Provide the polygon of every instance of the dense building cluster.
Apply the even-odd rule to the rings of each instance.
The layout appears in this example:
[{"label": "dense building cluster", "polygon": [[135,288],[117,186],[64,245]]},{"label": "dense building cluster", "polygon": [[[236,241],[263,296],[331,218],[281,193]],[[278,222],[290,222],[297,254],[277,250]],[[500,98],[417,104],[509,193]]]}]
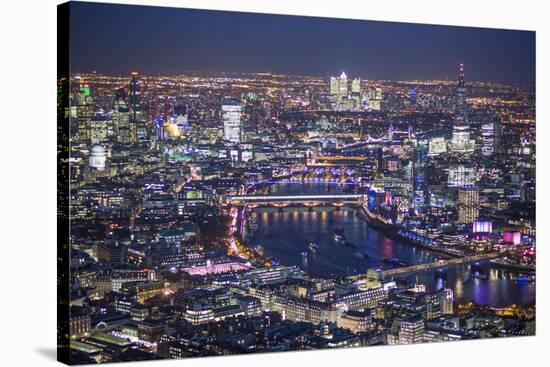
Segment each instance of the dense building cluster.
[{"label": "dense building cluster", "polygon": [[[401,279],[402,274],[431,271],[444,277],[445,269],[456,266],[479,266],[481,278],[485,267],[502,269],[519,281],[535,281],[535,98],[533,89],[480,82],[466,83],[463,63],[459,65],[457,81],[377,81],[346,77],[307,77],[262,73],[195,73],[161,76],[141,75],[117,76],[92,73],[71,75],[67,89],[59,88],[59,100],[69,102],[63,113],[70,122],[68,169],[70,230],[70,320],[66,331],[73,363],[108,362],[391,344],[402,344],[535,334],[535,306],[511,304],[500,308],[469,304],[457,304],[452,287],[433,289]],[[406,264],[398,259],[383,259],[376,269],[330,277],[314,277],[302,268],[279,262],[260,246],[250,246],[246,234],[256,230],[252,212],[261,205],[283,209],[296,206],[352,206],[369,225],[389,236],[438,255],[436,263]],[[269,185],[283,180],[301,183],[328,182],[354,187],[346,194],[311,194],[274,195]],[[346,246],[345,234],[335,231],[335,246]]]}]

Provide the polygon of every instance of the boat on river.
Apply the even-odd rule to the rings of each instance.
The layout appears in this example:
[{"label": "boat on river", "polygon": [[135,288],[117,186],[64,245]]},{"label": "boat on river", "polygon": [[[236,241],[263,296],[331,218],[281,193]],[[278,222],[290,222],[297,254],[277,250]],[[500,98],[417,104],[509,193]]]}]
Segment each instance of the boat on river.
[{"label": "boat on river", "polygon": [[382,262],[392,265],[400,267],[406,267],[410,265],[407,262],[394,257],[391,258],[388,258],[382,259]]},{"label": "boat on river", "polygon": [[315,252],[319,247],[315,242],[311,241],[310,243],[309,241],[308,247],[311,251]]},{"label": "boat on river", "polygon": [[343,229],[335,229],[334,232],[334,238],[335,242],[342,245],[346,243],[346,239],[343,233]]}]

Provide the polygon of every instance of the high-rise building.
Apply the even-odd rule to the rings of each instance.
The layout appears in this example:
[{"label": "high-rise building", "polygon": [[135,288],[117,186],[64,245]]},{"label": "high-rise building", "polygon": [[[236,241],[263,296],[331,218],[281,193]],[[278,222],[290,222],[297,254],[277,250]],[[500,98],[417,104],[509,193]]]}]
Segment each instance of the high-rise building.
[{"label": "high-rise building", "polygon": [[466,187],[474,185],[476,180],[476,173],[474,167],[469,165],[461,164],[450,164],[448,171],[448,179],[447,183],[448,187]]},{"label": "high-rise building", "polygon": [[380,87],[376,87],[374,91],[374,99],[378,100],[382,100],[383,98],[383,93],[381,88]]},{"label": "high-rise building", "polygon": [[338,95],[339,85],[338,78],[334,77],[331,77],[330,80],[330,95],[334,96],[337,95]]},{"label": "high-rise building", "polygon": [[231,142],[237,143],[241,141],[241,122],[242,106],[239,99],[232,98],[224,98],[222,105],[223,126],[224,134],[224,139]]},{"label": "high-rise building", "polygon": [[137,120],[137,112],[139,108],[139,102],[138,79],[138,73],[136,72],[132,72],[131,76],[132,76],[130,83],[129,89],[130,91],[129,99],[130,107],[132,114],[132,116],[131,116],[133,120]]},{"label": "high-rise building", "polygon": [[481,136],[482,144],[481,151],[484,156],[491,156],[494,152],[494,122],[487,122],[482,124],[481,131]]},{"label": "high-rise building", "polygon": [[187,106],[182,104],[175,104],[173,110],[173,114],[175,117],[175,123],[179,132],[182,134],[186,134],[189,129],[189,123],[187,110]]},{"label": "high-rise building", "polygon": [[496,153],[498,153],[500,144],[501,135],[500,122],[499,118],[494,117],[490,122],[482,123],[481,136],[481,140],[482,144],[481,151],[484,156],[490,156]]},{"label": "high-rise building", "polygon": [[361,80],[358,78],[356,78],[352,80],[351,87],[351,98],[353,103],[353,107],[356,108],[361,108],[362,106]]},{"label": "high-rise building", "polygon": [[373,110],[382,110],[383,94],[382,89],[379,87],[374,88],[376,89],[371,89],[369,93],[369,107]]},{"label": "high-rise building", "polygon": [[428,140],[419,140],[416,145],[413,151],[413,159],[414,161],[412,165],[412,179],[413,195],[411,196],[412,202],[412,207],[417,210],[421,210],[426,207],[428,194],[427,190],[426,175],[426,167],[428,160]]},{"label": "high-rise building", "polygon": [[76,96],[76,112],[78,131],[78,139],[81,141],[86,141],[90,140],[91,136],[90,125],[91,127],[91,121],[93,114],[93,99],[92,99],[89,85],[85,83],[80,83],[78,92]]},{"label": "high-rise building", "polygon": [[461,223],[469,224],[474,222],[478,218],[479,214],[479,192],[477,188],[473,187],[465,187],[459,189],[458,194],[458,200],[457,204],[458,210],[458,221]]},{"label": "high-rise building", "polygon": [[466,97],[467,97],[466,92],[464,66],[464,64],[458,64],[458,78],[456,95],[456,99],[455,114],[454,119],[455,125],[469,125],[468,116],[468,109]]},{"label": "high-rise building", "polygon": [[399,344],[411,344],[423,342],[424,327],[425,329],[424,322],[421,315],[417,314],[418,315],[411,316],[401,321],[399,332]]},{"label": "high-rise building", "polygon": [[347,76],[344,71],[341,75],[340,74],[338,85],[339,83],[339,89],[338,87],[340,97],[342,97],[347,96],[348,92],[348,81]]},{"label": "high-rise building", "polygon": [[344,102],[348,96],[348,84],[347,75],[343,72],[339,77],[331,77],[330,83],[330,87],[331,101],[335,109],[341,109]]},{"label": "high-rise building", "polygon": [[429,156],[437,156],[441,154],[443,154],[447,152],[447,141],[446,141],[444,136],[436,136],[429,139],[429,153],[428,151]]},{"label": "high-rise building", "polygon": [[130,111],[126,103],[125,98],[125,94],[123,88],[116,93],[114,101],[113,114],[113,122],[118,140],[122,143],[130,143]]},{"label": "high-rise building", "polygon": [[453,126],[453,133],[451,143],[451,151],[455,153],[470,153],[474,151],[475,142],[470,139],[470,133],[468,115],[468,109],[466,97],[466,89],[464,77],[464,64],[459,64],[458,69],[458,78],[456,96],[455,112]]},{"label": "high-rise building", "polygon": [[111,122],[109,118],[106,114],[97,114],[90,119],[89,133],[89,137],[92,144],[99,144],[105,142],[109,136],[114,135]]},{"label": "high-rise building", "polygon": [[452,315],[454,311],[454,293],[453,289],[449,288],[445,288],[439,291],[440,297],[440,301],[443,315]]},{"label": "high-rise building", "polygon": [[334,109],[339,110],[359,109],[363,107],[363,95],[361,89],[361,81],[358,77],[351,81],[351,90],[349,86],[348,76],[343,71],[339,77],[330,77],[330,100]]},{"label": "high-rise building", "polygon": [[356,78],[352,80],[351,88],[351,92],[354,93],[360,93],[361,91],[361,80],[358,78]]}]

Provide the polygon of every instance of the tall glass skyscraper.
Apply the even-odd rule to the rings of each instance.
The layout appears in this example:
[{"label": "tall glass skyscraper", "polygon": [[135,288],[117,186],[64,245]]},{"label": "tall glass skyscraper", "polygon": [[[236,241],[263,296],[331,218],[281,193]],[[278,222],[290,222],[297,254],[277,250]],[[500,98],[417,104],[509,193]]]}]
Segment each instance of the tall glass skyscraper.
[{"label": "tall glass skyscraper", "polygon": [[451,151],[458,153],[469,153],[474,151],[474,142],[470,140],[470,135],[468,117],[468,108],[466,98],[466,89],[464,77],[464,64],[458,64],[458,79],[456,95],[456,100],[451,147]]},{"label": "tall glass skyscraper", "polygon": [[223,126],[224,132],[224,139],[228,141],[237,143],[241,141],[241,122],[242,106],[239,99],[232,98],[224,98],[222,105]]}]

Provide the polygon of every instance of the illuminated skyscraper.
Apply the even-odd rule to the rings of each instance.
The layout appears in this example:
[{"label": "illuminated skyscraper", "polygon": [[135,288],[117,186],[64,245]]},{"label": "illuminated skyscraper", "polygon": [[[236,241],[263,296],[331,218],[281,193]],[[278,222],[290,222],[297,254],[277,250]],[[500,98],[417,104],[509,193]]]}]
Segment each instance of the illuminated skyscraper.
[{"label": "illuminated skyscraper", "polygon": [[369,107],[374,110],[381,110],[382,106],[383,96],[382,89],[378,87],[376,88],[371,90],[369,94]]},{"label": "illuminated skyscraper", "polygon": [[91,137],[91,133],[90,129],[91,123],[91,119],[93,115],[93,102],[89,85],[86,83],[80,83],[78,92],[76,96],[76,106],[78,133],[78,139],[81,141],[88,141]]},{"label": "illuminated skyscraper", "polygon": [[425,140],[419,140],[416,145],[413,151],[412,178],[413,195],[411,196],[412,202],[412,207],[417,210],[421,210],[425,208],[427,204],[427,195],[428,197],[426,179],[426,167],[428,160],[428,142]]},{"label": "illuminated skyscraper", "polygon": [[338,87],[340,97],[344,97],[347,96],[348,92],[348,81],[347,76],[344,71],[342,73],[339,78],[339,89]]},{"label": "illuminated skyscraper", "polygon": [[129,99],[130,115],[129,124],[130,142],[135,143],[137,140],[137,134],[138,126],[137,113],[139,108],[138,85],[138,72],[132,72],[132,77],[129,86],[129,92],[130,90]]},{"label": "illuminated skyscraper", "polygon": [[115,129],[116,135],[120,143],[130,143],[130,110],[129,110],[125,100],[125,92],[122,87],[115,95],[114,101],[113,114],[113,122]]},{"label": "illuminated skyscraper", "polygon": [[129,100],[132,116],[131,116],[133,120],[137,120],[137,112],[139,108],[139,103],[138,80],[138,73],[136,72],[132,72],[132,77],[130,82],[130,86],[129,90],[130,90]]},{"label": "illuminated skyscraper", "polygon": [[232,98],[225,98],[222,104],[222,112],[223,120],[224,138],[225,140],[237,143],[241,141],[241,122],[242,106],[240,100]]},{"label": "illuminated skyscraper", "polygon": [[481,135],[482,145],[482,154],[486,156],[491,156],[494,152],[494,122],[488,122],[483,124],[482,125]]},{"label": "illuminated skyscraper", "polygon": [[456,95],[455,118],[455,125],[468,125],[468,108],[466,98],[466,92],[464,68],[464,64],[458,64],[458,79]]},{"label": "illuminated skyscraper", "polygon": [[360,93],[361,91],[361,80],[358,78],[356,78],[352,80],[351,87],[351,92],[354,93]]},{"label": "illuminated skyscraper", "polygon": [[464,64],[459,64],[458,69],[458,78],[456,96],[456,101],[453,128],[453,134],[451,142],[451,150],[456,153],[471,153],[474,149],[474,141],[470,140],[470,136],[468,116],[468,109],[466,97],[466,89],[464,77]]},{"label": "illuminated skyscraper", "polygon": [[107,115],[103,114],[97,114],[91,118],[90,123],[90,130],[89,137],[92,144],[98,144],[106,141],[108,136],[112,135],[113,132],[110,129],[111,124],[109,119]]},{"label": "illuminated skyscraper", "polygon": [[475,171],[474,167],[469,165],[459,164],[454,163],[449,165],[448,174],[448,181],[447,183],[448,187],[465,187],[474,185],[476,180]]},{"label": "illuminated skyscraper", "polygon": [[358,78],[356,78],[352,80],[351,87],[351,97],[353,101],[354,107],[355,108],[361,108],[362,106],[361,80]]},{"label": "illuminated skyscraper", "polygon": [[461,223],[469,224],[474,222],[478,218],[479,214],[479,191],[474,187],[467,187],[459,189],[458,194],[458,200],[457,204],[458,210],[458,221]]},{"label": "illuminated skyscraper", "polygon": [[482,155],[489,156],[498,153],[500,144],[501,134],[500,122],[499,118],[494,118],[489,122],[482,124],[481,136],[482,148]]},{"label": "illuminated skyscraper", "polygon": [[334,77],[331,77],[330,80],[330,95],[334,96],[337,95],[338,95],[339,86],[338,85],[338,78]]}]

